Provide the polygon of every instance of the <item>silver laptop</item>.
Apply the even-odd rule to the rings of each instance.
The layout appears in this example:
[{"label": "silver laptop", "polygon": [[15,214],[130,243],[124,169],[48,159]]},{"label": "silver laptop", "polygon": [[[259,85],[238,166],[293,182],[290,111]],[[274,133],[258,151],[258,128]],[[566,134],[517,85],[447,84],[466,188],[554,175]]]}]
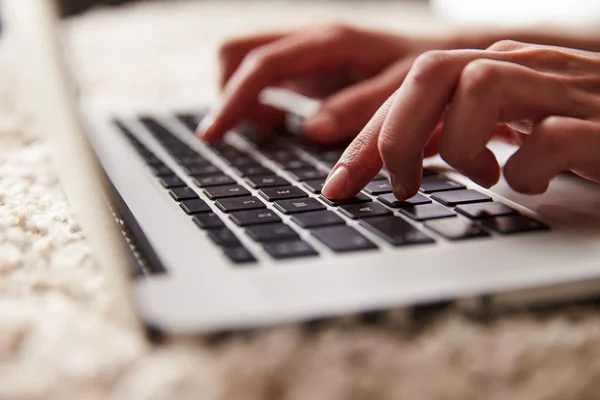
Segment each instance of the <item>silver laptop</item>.
[{"label": "silver laptop", "polygon": [[[487,191],[445,167],[438,159],[428,161],[420,194],[404,203],[394,199],[384,171],[357,197],[337,204],[319,196],[324,179],[343,149],[320,148],[288,132],[267,140],[248,126],[230,132],[223,142],[210,146],[197,139],[192,132],[202,117],[200,105],[83,105],[76,110],[56,33],[56,18],[48,0],[7,1],[15,29],[19,27],[26,64],[33,65],[40,120],[50,129],[63,154],[56,160],[65,189],[102,264],[123,287],[125,304],[128,293],[133,295],[136,313],[147,325],[170,332],[219,331],[322,318],[452,300],[473,310],[502,308],[575,299],[600,294],[600,186],[566,175],[555,178],[546,194],[532,197],[516,194],[503,181]],[[122,222],[130,257],[123,250],[124,240],[106,206],[107,197]],[[506,159],[515,149],[497,144],[492,145],[499,159]],[[126,284],[121,275],[131,272],[133,279]]]}]

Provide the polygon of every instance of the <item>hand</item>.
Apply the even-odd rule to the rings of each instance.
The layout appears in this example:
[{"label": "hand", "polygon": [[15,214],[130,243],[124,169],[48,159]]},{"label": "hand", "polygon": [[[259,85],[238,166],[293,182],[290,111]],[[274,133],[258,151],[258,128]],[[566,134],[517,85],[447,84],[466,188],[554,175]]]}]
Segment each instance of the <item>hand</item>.
[{"label": "hand", "polygon": [[284,87],[314,98],[323,98],[324,102],[319,112],[304,123],[306,134],[317,141],[333,142],[353,139],[381,105],[403,81],[415,57],[425,49],[449,47],[442,40],[426,39],[410,39],[406,37],[336,24],[317,28],[313,27],[287,33],[262,35],[234,40],[224,44],[220,52],[223,94],[219,108],[210,112],[199,132],[203,139],[209,141],[219,139],[241,119],[252,119],[267,130],[275,128],[284,122],[283,113],[259,103],[257,99],[260,92],[270,86]]},{"label": "hand", "polygon": [[437,153],[451,166],[483,187],[490,187],[500,179],[500,168],[494,155],[485,145],[496,135],[520,146],[504,167],[504,178],[513,189],[526,194],[538,194],[546,191],[550,180],[560,172],[569,170],[587,179],[600,182],[600,54],[564,48],[533,45],[503,40],[484,50],[430,51],[417,58],[401,87],[390,97],[346,150],[332,171],[323,190],[324,195],[335,200],[353,196],[373,178],[384,164],[389,170],[394,193],[400,199],[409,198],[417,192],[421,182],[423,157]]}]

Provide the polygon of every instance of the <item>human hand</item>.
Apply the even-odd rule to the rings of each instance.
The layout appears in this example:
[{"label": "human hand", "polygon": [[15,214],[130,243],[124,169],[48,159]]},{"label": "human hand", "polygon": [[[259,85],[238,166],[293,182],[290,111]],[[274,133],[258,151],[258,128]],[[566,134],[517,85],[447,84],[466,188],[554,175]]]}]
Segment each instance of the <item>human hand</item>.
[{"label": "human hand", "polygon": [[356,194],[385,166],[389,171],[394,193],[398,199],[407,199],[417,192],[421,183],[423,158],[437,153],[452,167],[482,186],[489,187],[498,182],[501,171],[495,155],[485,146],[495,135],[520,146],[502,170],[506,181],[514,189],[525,194],[539,194],[547,190],[550,180],[560,172],[569,170],[587,179],[600,182],[600,54],[557,47],[533,45],[503,40],[484,50],[456,50],[427,52],[416,59],[402,85],[385,103],[346,150],[332,171],[322,191],[324,195],[332,199],[348,198]]},{"label": "human hand", "polygon": [[199,129],[199,134],[204,140],[211,141],[219,139],[241,119],[251,119],[266,130],[272,129],[283,123],[284,117],[283,113],[258,102],[259,93],[268,86],[277,86],[287,88],[310,97],[325,99],[318,113],[305,121],[304,130],[308,136],[320,142],[335,142],[353,139],[381,105],[403,81],[415,57],[423,51],[433,48],[447,48],[448,44],[438,39],[412,39],[402,36],[335,24],[316,28],[312,27],[281,34],[269,34],[238,39],[224,44],[220,50],[222,99],[218,108],[210,112]]}]

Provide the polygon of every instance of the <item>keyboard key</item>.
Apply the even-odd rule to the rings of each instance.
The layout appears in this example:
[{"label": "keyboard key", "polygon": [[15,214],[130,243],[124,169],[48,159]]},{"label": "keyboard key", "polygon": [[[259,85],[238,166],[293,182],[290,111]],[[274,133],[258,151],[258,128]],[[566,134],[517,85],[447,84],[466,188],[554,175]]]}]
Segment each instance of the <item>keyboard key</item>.
[{"label": "keyboard key", "polygon": [[376,180],[370,182],[364,189],[366,193],[373,195],[378,195],[387,193],[391,193],[393,190],[391,185],[388,180]]},{"label": "keyboard key", "polygon": [[197,198],[199,199],[188,200],[180,202],[180,207],[188,214],[195,214],[200,213],[211,212],[211,208],[208,205],[204,200]]},{"label": "keyboard key", "polygon": [[307,188],[310,192],[316,194],[320,194],[325,182],[325,179],[317,179],[313,180],[310,180],[303,182],[303,186]]},{"label": "keyboard key", "polygon": [[255,257],[251,254],[249,250],[242,246],[238,246],[236,247],[231,247],[224,249],[224,253],[233,263],[240,264],[244,264],[253,263],[257,261]]},{"label": "keyboard key", "polygon": [[246,229],[246,233],[249,237],[258,242],[278,242],[300,239],[298,234],[290,227],[282,223],[278,223],[274,224],[260,225],[251,226]]},{"label": "keyboard key", "polygon": [[274,187],[279,186],[285,186],[291,184],[287,180],[279,176],[272,174],[273,175],[254,176],[246,178],[246,181],[254,188]]},{"label": "keyboard key", "polygon": [[314,168],[312,167],[314,166],[305,161],[300,159],[287,159],[285,160],[279,160],[277,161],[278,163],[283,169],[288,170],[298,170]]},{"label": "keyboard key", "polygon": [[275,146],[270,147],[263,147],[259,150],[268,158],[274,161],[278,162],[297,158],[296,154],[291,150],[281,147]]},{"label": "keyboard key", "polygon": [[247,196],[245,197],[220,199],[215,202],[215,205],[224,212],[229,212],[246,210],[266,208],[262,201],[256,197],[252,196]]},{"label": "keyboard key", "polygon": [[360,204],[354,204],[344,205],[339,207],[339,211],[344,215],[350,218],[356,219],[363,218],[379,216],[392,214],[392,212],[388,209],[382,205],[377,203],[362,203]]},{"label": "keyboard key", "polygon": [[208,212],[210,213],[197,214],[194,216],[193,221],[197,225],[202,229],[211,229],[220,228],[225,226],[222,220],[213,212]]},{"label": "keyboard key", "polygon": [[150,168],[153,174],[158,177],[162,177],[169,176],[173,175],[173,171],[165,165],[163,164],[154,164],[156,165],[151,165]]},{"label": "keyboard key", "polygon": [[214,175],[210,176],[200,176],[194,178],[194,183],[198,186],[203,188],[208,187],[226,185],[234,184],[235,182],[233,179],[226,175]]},{"label": "keyboard key", "polygon": [[248,166],[237,167],[233,170],[239,175],[243,177],[248,177],[264,175],[269,175],[273,173],[272,171],[265,167],[261,165],[252,165]]},{"label": "keyboard key", "polygon": [[317,179],[323,179],[327,178],[328,174],[322,171],[312,168],[310,169],[304,169],[291,171],[290,173],[293,178],[299,181],[303,181]]},{"label": "keyboard key", "polygon": [[185,114],[181,114],[176,117],[178,120],[192,132],[196,132],[195,131],[202,117],[199,115]]},{"label": "keyboard key", "polygon": [[491,197],[479,192],[474,190],[469,189],[467,190],[458,190],[442,192],[432,194],[431,198],[441,203],[446,206],[454,206],[462,204],[472,203],[487,202],[492,201]]},{"label": "keyboard key", "polygon": [[365,250],[376,249],[377,246],[353,228],[346,225],[318,228],[311,231],[312,235],[322,242],[334,252],[345,252]]},{"label": "keyboard key", "polygon": [[152,165],[152,166],[156,165],[163,164],[163,163],[159,158],[154,155],[150,153],[147,154],[143,156],[144,160],[148,165]]},{"label": "keyboard key", "polygon": [[390,216],[383,216],[381,217],[367,218],[360,221],[360,225],[376,235],[390,244],[396,246],[430,243],[434,243],[434,240],[422,232],[400,217]]},{"label": "keyboard key", "polygon": [[169,193],[174,200],[179,201],[195,199],[199,198],[198,194],[192,189],[186,186],[182,187],[177,187],[170,190]]},{"label": "keyboard key", "polygon": [[283,259],[300,257],[311,256],[317,256],[318,254],[309,244],[305,242],[300,240],[295,241],[275,243],[268,243],[264,245],[265,251],[272,257],[276,259]]},{"label": "keyboard key", "polygon": [[331,206],[337,206],[349,204],[353,204],[370,202],[373,200],[369,196],[363,193],[360,193],[355,196],[349,199],[336,201],[330,200],[325,197],[321,195],[320,198],[322,200],[327,204]]},{"label": "keyboard key", "polygon": [[414,205],[426,204],[433,202],[429,198],[421,194],[417,194],[411,198],[404,201],[399,201],[392,192],[388,194],[381,195],[377,197],[377,200],[388,206],[393,208],[397,208]]},{"label": "keyboard key", "polygon": [[183,170],[189,175],[196,177],[211,175],[216,175],[222,173],[220,169],[213,165],[200,165],[182,166]]},{"label": "keyboard key", "polygon": [[232,231],[226,228],[219,228],[221,229],[216,229],[209,231],[208,236],[213,242],[219,246],[224,247],[236,247],[241,245],[239,240]]},{"label": "keyboard key", "polygon": [[239,226],[247,226],[252,225],[272,223],[281,222],[280,217],[273,211],[266,209],[258,209],[256,210],[240,211],[231,213],[230,218],[232,220]]},{"label": "keyboard key", "polygon": [[540,222],[526,216],[520,215],[513,216],[507,216],[490,218],[482,221],[483,226],[487,227],[501,234],[512,234],[536,231],[549,230],[548,226]]},{"label": "keyboard key", "polygon": [[345,224],[345,221],[335,213],[331,211],[326,210],[311,212],[299,213],[292,216],[291,220],[304,229],[308,229],[318,227],[336,225]]},{"label": "keyboard key", "polygon": [[229,160],[229,164],[233,166],[234,167],[242,167],[246,166],[251,167],[261,166],[260,162],[259,164],[255,159],[245,155]]},{"label": "keyboard key", "polygon": [[458,206],[455,210],[469,218],[474,219],[479,219],[511,215],[516,215],[519,213],[510,207],[498,202],[488,202],[486,203],[479,203],[462,205]]},{"label": "keyboard key", "polygon": [[453,211],[447,208],[435,203],[431,204],[428,204],[412,206],[408,206],[400,209],[401,213],[413,219],[418,221],[422,221],[432,219],[451,217],[455,217],[456,215]]},{"label": "keyboard key", "polygon": [[326,208],[324,205],[315,199],[311,198],[304,198],[302,199],[297,199],[281,200],[274,203],[276,209],[286,214],[292,214],[302,212],[321,210]]},{"label": "keyboard key", "polygon": [[243,187],[239,185],[227,185],[225,186],[218,186],[210,187],[204,190],[204,193],[209,199],[214,200],[222,198],[238,197],[250,195],[249,191]]},{"label": "keyboard key", "polygon": [[267,200],[267,201],[272,202],[278,200],[283,200],[288,199],[308,197],[308,196],[305,192],[298,188],[293,186],[285,186],[283,187],[264,188],[259,191],[259,195]]},{"label": "keyboard key", "polygon": [[178,177],[173,175],[171,176],[167,176],[160,179],[160,182],[162,186],[168,189],[179,187],[186,186],[185,182]]},{"label": "keyboard key", "polygon": [[445,219],[429,221],[423,225],[428,228],[450,240],[461,240],[478,237],[485,237],[491,235],[488,233],[479,226],[468,220],[463,218],[451,218],[449,219]]},{"label": "keyboard key", "polygon": [[196,156],[188,157],[187,156],[181,157],[177,157],[176,159],[179,164],[186,167],[201,166],[209,165],[211,164],[208,160],[198,155],[194,155]]},{"label": "keyboard key", "polygon": [[430,176],[423,179],[421,186],[420,191],[427,194],[436,192],[454,190],[465,189],[465,186],[459,183],[443,177],[441,176]]}]

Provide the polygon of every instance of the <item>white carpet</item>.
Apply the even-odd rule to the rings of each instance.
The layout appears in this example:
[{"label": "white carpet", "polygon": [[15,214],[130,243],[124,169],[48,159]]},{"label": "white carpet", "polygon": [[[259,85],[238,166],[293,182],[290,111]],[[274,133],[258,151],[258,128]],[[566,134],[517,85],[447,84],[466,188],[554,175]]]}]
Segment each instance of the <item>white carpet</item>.
[{"label": "white carpet", "polygon": [[[204,338],[173,338],[160,347],[152,347],[112,319],[117,306],[101,271],[97,268],[51,168],[49,145],[43,140],[43,131],[34,132],[28,116],[17,106],[24,101],[19,97],[7,42],[0,50],[0,399],[422,399],[600,399],[600,319],[596,307],[561,309],[543,316],[528,314],[501,318],[488,325],[470,321],[452,312],[439,316],[417,335],[409,329],[382,324],[336,323],[311,329],[295,326],[277,328],[215,340]],[[282,2],[187,2],[163,4],[138,5],[115,11],[98,11],[68,22],[68,33],[82,92],[90,97],[171,98],[199,96],[207,99],[214,95],[214,46],[225,34],[319,19],[332,19],[337,16],[378,25],[423,29],[422,19],[412,17],[398,22],[404,14],[400,5],[384,2],[392,11],[376,14],[377,3],[349,2],[353,5],[340,7],[341,2],[303,2],[292,16]]]}]

